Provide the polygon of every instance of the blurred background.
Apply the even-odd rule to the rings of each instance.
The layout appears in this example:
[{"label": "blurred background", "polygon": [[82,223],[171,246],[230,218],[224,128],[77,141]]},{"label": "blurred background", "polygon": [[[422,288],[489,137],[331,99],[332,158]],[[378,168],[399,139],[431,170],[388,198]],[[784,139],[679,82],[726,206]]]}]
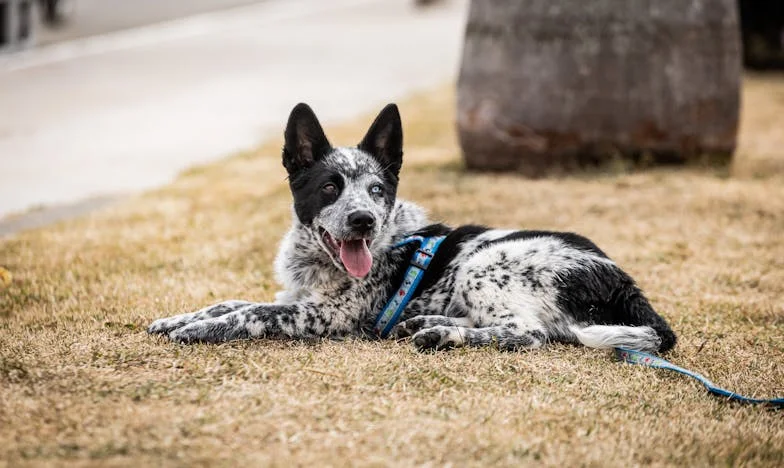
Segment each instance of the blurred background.
[{"label": "blurred background", "polygon": [[[590,160],[603,160],[608,131],[622,153],[633,139],[632,160],[644,159],[650,149],[675,149],[663,159],[678,160],[696,148],[730,154],[734,150],[740,78],[734,63],[756,70],[784,69],[784,3],[743,0],[688,1],[688,13],[680,14],[677,1],[673,7],[623,7],[606,0],[591,3],[597,8],[569,0],[554,2],[474,2],[469,20],[469,0],[0,0],[0,234],[79,214],[125,194],[167,183],[182,169],[256,146],[262,140],[279,136],[290,108],[299,101],[308,101],[327,125],[370,111],[416,91],[455,80],[460,69],[458,124],[468,168],[517,170],[537,177],[549,171],[518,164],[522,151],[538,162],[555,150],[583,153],[590,139]],[[618,56],[659,67],[670,96],[663,95],[655,76],[639,108],[659,109],[633,130],[618,129],[618,123],[594,118],[598,108],[623,123],[634,93],[619,96],[615,89],[638,80],[628,71],[614,69]],[[600,76],[579,66],[580,58],[613,63]],[[640,56],[636,39],[658,50],[664,65]],[[654,34],[640,26],[638,35],[623,28],[633,20],[639,25],[658,24]],[[578,35],[601,36],[598,53],[579,46],[593,43]],[[684,108],[682,96],[691,93],[701,108]],[[488,106],[487,91],[507,93]],[[715,89],[705,83],[718,73],[723,81]],[[557,65],[561,82],[544,75]],[[582,83],[564,82],[571,76],[589,76]],[[598,30],[584,19],[592,15],[600,20]],[[693,60],[701,72],[700,78],[688,71]],[[598,105],[580,99],[591,92]],[[540,113],[548,109],[562,109],[562,115]],[[678,73],[689,73],[688,80],[674,81]],[[560,46],[552,46],[552,36],[560,34]],[[528,123],[543,119],[545,130]],[[502,135],[489,136],[503,122]],[[597,82],[606,89],[585,91]],[[531,86],[530,76],[538,76],[538,86]],[[646,98],[674,106],[652,105]],[[591,111],[588,119],[574,109]],[[558,164],[573,164],[569,155]],[[670,117],[693,116],[689,122]],[[663,33],[670,43],[660,47]]]},{"label": "blurred background", "polygon": [[[6,27],[0,60],[0,216],[6,232],[81,213],[123,194],[163,184],[185,168],[253,147],[263,140],[281,135],[289,111],[300,100],[310,103],[326,125],[376,109],[415,90],[431,87],[455,78],[467,9],[465,0],[451,0],[424,6],[410,0],[59,0],[54,16],[47,18],[44,3],[1,0]],[[25,33],[7,24],[24,3],[32,10]],[[34,208],[24,219],[12,215]]]}]

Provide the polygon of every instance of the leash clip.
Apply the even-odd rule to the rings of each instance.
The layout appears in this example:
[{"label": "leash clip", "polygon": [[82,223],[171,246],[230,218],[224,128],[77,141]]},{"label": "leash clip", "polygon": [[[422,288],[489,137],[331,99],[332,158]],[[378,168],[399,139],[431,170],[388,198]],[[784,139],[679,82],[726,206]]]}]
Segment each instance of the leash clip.
[{"label": "leash clip", "polygon": [[[433,258],[434,254],[428,251],[421,248],[418,248],[410,261],[410,265],[423,271],[427,269],[430,261]],[[427,257],[427,259],[421,262],[419,260],[419,253]]]}]

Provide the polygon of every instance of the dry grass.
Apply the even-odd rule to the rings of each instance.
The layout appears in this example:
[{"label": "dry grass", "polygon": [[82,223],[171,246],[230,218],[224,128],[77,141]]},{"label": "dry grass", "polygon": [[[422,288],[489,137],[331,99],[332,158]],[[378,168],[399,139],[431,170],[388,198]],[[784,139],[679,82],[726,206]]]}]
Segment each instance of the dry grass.
[{"label": "dry grass", "polygon": [[[85,218],[0,240],[0,264],[14,276],[0,292],[0,465],[45,464],[120,465],[138,464],[411,465],[517,465],[531,463],[553,465],[777,465],[784,459],[784,419],[781,412],[723,402],[706,394],[696,383],[668,373],[614,363],[607,352],[564,346],[528,353],[502,353],[490,348],[418,355],[406,343],[349,341],[312,343],[261,341],[212,346],[180,346],[144,334],[149,321],[227,298],[271,299],[275,288],[270,268],[277,242],[289,223],[289,198],[275,142],[255,152],[185,173],[172,185]],[[531,181],[511,176],[463,174],[452,129],[452,94],[446,89],[419,96],[401,106],[407,125],[407,161],[401,193],[427,206],[441,220],[578,231],[591,237],[634,275],[680,335],[680,343],[670,358],[731,388],[760,396],[784,395],[784,259],[784,82],[753,77],[746,83],[741,149],[732,170],[660,170]],[[358,141],[368,119],[327,132],[338,142]]]}]

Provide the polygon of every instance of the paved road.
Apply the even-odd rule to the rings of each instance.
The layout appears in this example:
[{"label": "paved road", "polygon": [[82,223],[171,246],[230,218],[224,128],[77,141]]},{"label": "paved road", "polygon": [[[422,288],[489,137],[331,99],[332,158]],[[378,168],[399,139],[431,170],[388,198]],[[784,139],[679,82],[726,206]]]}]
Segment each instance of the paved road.
[{"label": "paved road", "polygon": [[190,15],[262,2],[266,0],[60,0],[65,2],[68,12],[68,22],[65,27],[55,28],[38,28],[36,35],[36,44],[45,44],[121,30],[184,17]]},{"label": "paved road", "polygon": [[[289,110],[298,101],[309,101],[326,123],[343,120],[378,107],[418,89],[436,85],[454,77],[461,47],[466,0],[455,0],[424,10],[414,9],[409,0],[272,0],[116,33],[54,44],[0,60],[0,216],[37,205],[66,204],[86,199],[132,192],[166,183],[184,168],[254,146],[261,140],[279,135]],[[29,225],[7,227],[6,232]]]}]

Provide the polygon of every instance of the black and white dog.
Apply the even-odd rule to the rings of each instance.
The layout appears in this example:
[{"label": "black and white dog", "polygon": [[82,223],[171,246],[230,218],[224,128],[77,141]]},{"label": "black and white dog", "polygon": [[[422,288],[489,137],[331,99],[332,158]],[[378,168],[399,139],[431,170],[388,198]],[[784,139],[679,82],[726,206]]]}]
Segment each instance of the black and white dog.
[{"label": "black and white dog", "polygon": [[637,350],[665,352],[675,345],[676,337],[666,322],[653,309],[633,280],[588,239],[572,233],[502,230],[470,225],[454,229],[441,224],[430,224],[422,208],[396,198],[402,155],[403,136],[398,108],[392,103],[383,109],[357,147],[332,147],[313,111],[303,103],[293,109],[286,128],[283,160],[294,201],[293,225],[283,240],[275,264],[278,281],[284,286],[273,303],[227,301],[194,312],[156,320],[147,332],[163,334],[178,342],[218,342],[259,337],[314,338],[352,335],[373,336],[377,316],[404,280],[418,246],[415,242],[399,245],[408,236],[445,236],[405,308],[392,334],[398,337],[413,336],[413,344],[421,350],[495,344],[502,349],[532,349],[550,342],[580,343],[593,348],[624,347]]}]

